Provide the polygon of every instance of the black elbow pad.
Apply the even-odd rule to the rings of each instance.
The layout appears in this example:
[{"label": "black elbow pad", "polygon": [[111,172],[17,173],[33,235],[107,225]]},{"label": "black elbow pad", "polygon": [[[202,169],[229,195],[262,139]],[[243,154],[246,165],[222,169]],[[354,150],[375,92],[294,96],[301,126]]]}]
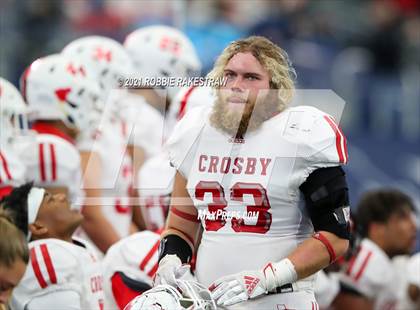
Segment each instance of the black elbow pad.
[{"label": "black elbow pad", "polygon": [[305,182],[299,187],[305,198],[307,210],[312,221],[315,231],[321,230],[330,232],[344,239],[350,239],[350,224],[349,226],[350,213],[348,189],[344,170],[339,166],[334,167],[322,168],[318,169],[311,173]]}]

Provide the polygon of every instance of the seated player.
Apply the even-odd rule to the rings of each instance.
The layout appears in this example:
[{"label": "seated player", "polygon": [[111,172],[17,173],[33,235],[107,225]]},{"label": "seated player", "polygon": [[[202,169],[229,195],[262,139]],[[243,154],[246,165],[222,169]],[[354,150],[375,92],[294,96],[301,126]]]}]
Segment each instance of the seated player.
[{"label": "seated player", "polygon": [[315,283],[315,296],[320,309],[328,309],[334,300],[336,296],[339,292],[340,286],[337,273],[333,272],[332,273],[328,273],[322,270],[317,273],[317,277]]},{"label": "seated player", "polygon": [[27,107],[22,97],[17,89],[8,81],[0,77],[0,163],[0,199],[4,196],[10,193],[13,187],[23,184],[25,180],[26,169],[25,166],[14,149],[14,140],[21,132],[22,127],[27,127],[26,118],[24,117],[27,112]]},{"label": "seated player", "polygon": [[363,239],[356,253],[350,260],[344,272],[340,274],[341,290],[333,304],[338,309],[395,309],[398,298],[398,290],[395,286],[398,278],[391,260],[395,256],[399,255],[410,254],[415,245],[416,231],[414,205],[410,197],[397,190],[379,190],[366,193],[360,202],[356,212],[356,228]]},{"label": "seated player", "polygon": [[170,165],[167,153],[162,151],[161,153],[147,160],[142,167],[138,176],[140,203],[141,209],[146,225],[149,230],[155,231],[163,229],[165,224],[169,208],[170,197],[173,187],[173,182],[176,170]]},{"label": "seated player", "polygon": [[408,293],[410,298],[412,302],[413,303],[419,307],[420,305],[420,253],[416,253],[410,260],[409,263],[409,271],[414,271],[409,273],[409,278],[408,280],[409,284]]},{"label": "seated player", "polygon": [[406,257],[405,264],[403,272],[401,272],[401,276],[404,277],[405,282],[403,288],[404,290],[401,295],[402,295],[397,308],[400,309],[409,310],[420,309],[420,254],[419,252],[410,257]]},{"label": "seated player", "polygon": [[[137,181],[139,194],[141,198],[140,203],[148,230],[157,230],[162,229],[165,223],[168,212],[170,196],[172,192],[175,173],[176,171],[174,167],[170,165],[168,154],[166,149],[146,161],[138,174],[139,178]],[[198,107],[207,106],[212,106],[214,102],[213,92],[211,88],[207,87],[188,87],[180,90],[175,97],[170,106],[167,114],[165,117],[165,132],[171,132],[176,123],[190,110]]]},{"label": "seated player", "polygon": [[75,64],[72,60],[61,55],[54,54],[36,60],[26,69],[21,78],[21,91],[28,105],[31,112],[29,119],[32,123],[32,128],[36,133],[36,145],[16,145],[22,160],[27,168],[27,179],[34,182],[38,186],[46,188],[51,192],[66,194],[72,203],[84,197],[82,189],[80,156],[75,145],[77,137],[87,128],[96,101],[99,95],[99,86],[89,78],[88,74],[84,68]]},{"label": "seated player", "polygon": [[148,231],[143,231],[122,239],[108,249],[103,261],[104,279],[105,309],[123,309],[132,299],[146,291],[152,287],[153,277],[157,269],[158,257],[158,249],[160,241],[160,235],[156,233]]},{"label": "seated player", "polygon": [[[61,53],[82,65],[91,74],[101,87],[101,101],[105,106],[99,108],[98,121],[91,124],[78,140],[77,147],[80,152],[83,172],[83,181],[86,197],[83,213],[85,220],[82,226],[83,230],[76,233],[81,237],[91,240],[102,253],[106,252],[109,247],[120,239],[129,235],[132,224],[133,213],[130,203],[130,199],[132,180],[132,161],[126,150],[128,141],[126,134],[128,126],[120,117],[120,108],[114,94],[119,85],[119,81],[128,75],[131,68],[131,59],[121,44],[110,38],[99,36],[87,36],[75,40],[66,45]],[[117,94],[125,91],[118,89]]]},{"label": "seated player", "polygon": [[30,182],[13,190],[9,196],[5,197],[2,203],[3,208],[10,210],[19,223],[19,227],[27,236],[29,243],[30,261],[23,279],[13,292],[11,305],[13,309],[103,309],[102,272],[101,265],[87,244],[71,239],[75,229],[81,224],[83,217],[79,212],[70,209],[70,205],[66,197],[62,194],[52,194],[43,189],[33,187]]}]

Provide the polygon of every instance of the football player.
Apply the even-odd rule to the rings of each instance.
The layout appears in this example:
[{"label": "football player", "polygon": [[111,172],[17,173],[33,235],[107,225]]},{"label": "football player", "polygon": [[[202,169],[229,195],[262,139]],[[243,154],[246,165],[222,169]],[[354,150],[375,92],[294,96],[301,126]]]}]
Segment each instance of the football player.
[{"label": "football player", "polygon": [[171,133],[175,125],[187,112],[193,108],[203,106],[211,106],[215,103],[214,90],[210,87],[198,87],[193,86],[180,89],[180,90],[172,101],[165,119],[166,125],[166,133]]},{"label": "football player", "polygon": [[156,271],[158,262],[158,248],[160,240],[160,235],[150,231],[142,231],[122,239],[109,248],[103,260],[104,279],[105,309],[123,309],[133,299],[137,296],[150,289],[153,283],[153,277]]},{"label": "football player", "polygon": [[408,263],[407,273],[408,277],[408,292],[407,292],[410,300],[413,307],[414,308],[415,306],[420,307],[420,253],[417,253],[411,257]]},{"label": "football player", "polygon": [[23,278],[19,285],[14,289],[12,297],[12,309],[103,309],[102,271],[100,262],[94,254],[89,245],[80,241],[73,240],[72,236],[77,227],[81,224],[83,217],[77,210],[71,210],[69,201],[63,193],[53,194],[43,189],[34,187],[30,182],[13,190],[3,201],[3,208],[10,210],[18,220],[19,228],[26,233],[30,252],[30,262]]},{"label": "football player", "polygon": [[317,275],[314,288],[315,292],[315,296],[320,309],[324,310],[325,309],[329,309],[332,303],[339,292],[340,288],[340,284],[337,273],[335,272],[326,273],[323,269],[317,273]]},{"label": "football player", "polygon": [[[158,230],[163,229],[168,211],[170,195],[173,188],[173,182],[175,174],[175,168],[170,165],[168,155],[166,149],[159,154],[147,160],[140,171],[138,183],[141,200],[140,205],[146,208],[142,208],[148,230]],[[188,110],[202,106],[211,106],[214,102],[212,89],[208,87],[190,87],[181,89],[171,104],[166,118],[166,122],[171,129],[175,125],[169,125],[168,123],[174,124],[181,119]]]},{"label": "football player", "polygon": [[[199,282],[210,287],[213,296],[219,306],[252,309],[309,309],[317,307],[313,290],[314,274],[334,261],[347,250],[349,235],[349,212],[348,191],[344,172],[341,166],[347,162],[346,141],[340,129],[329,115],[313,107],[307,106],[288,108],[294,86],[293,70],[285,52],[266,38],[250,37],[232,43],[222,52],[209,76],[217,80],[223,77],[228,80],[225,86],[216,90],[216,101],[213,108],[194,108],[181,119],[168,142],[169,155],[172,164],[177,169],[166,230],[161,241],[160,260],[155,282],[173,284],[182,273],[182,264],[188,264],[199,242],[196,265],[196,275]],[[202,237],[198,238],[202,227]]]},{"label": "football player", "polygon": [[80,156],[76,147],[76,140],[80,133],[87,129],[96,102],[99,98],[99,89],[96,83],[90,80],[84,68],[73,63],[70,59],[58,54],[54,54],[34,61],[25,71],[21,79],[21,91],[31,111],[29,120],[33,122],[32,129],[37,133],[35,144],[20,144],[15,147],[19,149],[19,154],[27,169],[27,179],[35,182],[37,186],[43,187],[54,193],[62,193],[68,195],[72,203],[83,198]]},{"label": "football player", "polygon": [[413,256],[405,255],[399,255],[392,258],[392,263],[393,271],[396,276],[393,283],[396,294],[398,298],[395,308],[397,309],[412,310],[417,310],[419,305],[416,301],[416,297],[419,297],[416,287],[418,284],[420,277],[420,261],[415,257],[419,257],[420,255],[414,254]]},{"label": "football player", "polygon": [[[129,34],[125,39],[124,46],[133,61],[135,74],[129,83],[123,87],[129,88],[129,92],[120,100],[121,112],[126,120],[132,124],[133,132],[131,143],[139,147],[133,155],[135,159],[135,171],[139,172],[145,160],[160,153],[167,133],[171,130],[170,125],[174,123],[164,118],[168,106],[174,98],[179,88],[173,86],[163,90],[159,87],[154,88],[143,84],[147,79],[158,78],[178,77],[182,78],[197,74],[201,69],[201,64],[191,41],[180,31],[172,27],[159,25],[140,28]],[[147,186],[147,184],[141,184],[141,178],[140,174],[135,176],[136,183],[135,188]],[[142,212],[147,216],[143,207]]]},{"label": "football player", "polygon": [[362,198],[356,210],[356,228],[363,239],[356,253],[350,260],[344,272],[340,274],[341,290],[334,302],[334,306],[338,309],[396,309],[399,291],[397,270],[391,260],[394,256],[410,254],[415,245],[416,229],[414,212],[415,208],[410,197],[397,190],[378,190],[366,193]]},{"label": "football player", "polygon": [[82,64],[93,76],[100,86],[101,90],[101,99],[105,103],[105,107],[99,111],[99,121],[92,123],[79,140],[77,146],[81,153],[84,183],[87,199],[83,211],[86,219],[83,225],[84,232],[80,232],[80,236],[92,240],[103,254],[113,244],[121,238],[128,236],[131,230],[133,215],[130,201],[132,181],[132,160],[126,151],[128,140],[127,134],[128,126],[121,118],[116,95],[125,90],[118,90],[119,80],[129,75],[131,68],[131,60],[122,45],[112,39],[99,36],[89,36],[74,40],[63,49],[62,54]]},{"label": "football player", "polygon": [[170,77],[177,78],[185,78],[198,75],[201,70],[201,64],[194,47],[192,43],[186,35],[177,29],[172,27],[160,25],[154,25],[140,28],[129,34],[125,40],[124,45],[127,51],[133,60],[136,76],[139,85],[133,85],[133,88],[141,88],[134,92],[146,98],[146,101],[163,113],[165,112],[165,99],[173,100],[181,87],[166,87],[168,97],[163,100],[156,100],[155,96],[167,93],[156,92],[152,89],[145,89],[148,85],[141,85],[154,78],[166,78]]},{"label": "football player", "polygon": [[162,230],[165,224],[169,208],[170,197],[173,187],[173,182],[176,170],[170,165],[168,154],[162,151],[161,153],[147,160],[140,170],[138,183],[139,187],[140,204],[145,222],[148,229],[154,231]]},{"label": "football player", "polygon": [[[147,79],[157,78],[182,77],[187,77],[195,72],[200,72],[201,65],[191,42],[182,32],[171,26],[154,26],[142,27],[129,34],[125,39],[124,46],[133,60],[135,75],[133,80],[134,84],[126,86],[130,89],[129,95],[123,100],[126,107],[125,114],[128,118],[132,118],[143,113],[152,118],[148,120],[143,125],[137,118],[132,121],[137,124],[135,134],[135,138],[145,149],[148,155],[154,155],[160,152],[164,136],[164,130],[163,117],[166,113],[166,109],[175,96],[179,88],[169,87],[163,90],[158,85],[154,88],[146,83]],[[153,129],[146,129],[148,124],[151,124]],[[158,123],[157,115],[160,115],[161,119]],[[142,137],[148,137],[149,139],[139,139]]]},{"label": "football player", "polygon": [[25,177],[26,169],[23,163],[14,149],[14,141],[27,127],[26,117],[27,115],[27,107],[23,100],[21,95],[17,89],[8,81],[0,77],[0,163],[0,199],[11,192],[14,187],[23,184],[25,181]]}]

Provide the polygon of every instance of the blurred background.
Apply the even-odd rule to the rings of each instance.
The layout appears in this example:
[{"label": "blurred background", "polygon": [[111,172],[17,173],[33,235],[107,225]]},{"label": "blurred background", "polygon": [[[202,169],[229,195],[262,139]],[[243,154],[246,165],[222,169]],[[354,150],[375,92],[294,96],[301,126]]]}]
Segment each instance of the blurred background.
[{"label": "blurred background", "polygon": [[420,206],[420,0],[280,0],[276,1],[264,0],[157,0],[153,1],[141,0],[1,0],[0,5],[0,75],[17,84],[23,69],[36,58],[59,51],[70,41],[80,36],[95,34],[109,36],[121,42],[128,33],[141,26],[158,23],[176,26],[187,33],[196,46],[204,68],[203,75],[211,68],[216,57],[230,41],[253,34],[264,35],[277,43],[287,51],[297,71],[299,88],[332,89],[347,102],[341,124],[348,138],[350,163],[347,168],[351,189],[351,198],[354,205],[363,191],[380,186],[398,187],[411,195]]}]

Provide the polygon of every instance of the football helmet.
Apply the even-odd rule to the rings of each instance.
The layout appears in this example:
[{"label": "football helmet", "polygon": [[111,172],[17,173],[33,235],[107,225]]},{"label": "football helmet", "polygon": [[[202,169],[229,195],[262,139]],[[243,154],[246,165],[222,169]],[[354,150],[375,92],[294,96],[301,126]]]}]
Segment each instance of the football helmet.
[{"label": "football helmet", "polygon": [[[136,71],[137,77],[143,78],[147,77],[151,78],[164,77],[181,77],[181,78],[198,75],[201,70],[201,64],[194,47],[192,43],[188,37],[180,31],[172,27],[159,25],[144,27],[136,30],[127,36],[124,43],[124,46],[131,57]],[[170,93],[171,96],[175,95]]]},{"label": "football helmet", "polygon": [[9,141],[9,139],[20,134],[28,129],[27,116],[28,110],[27,106],[17,88],[8,81],[0,77],[0,133],[1,131],[0,139],[3,141]]},{"label": "football helmet", "polygon": [[91,119],[95,111],[100,110],[103,106],[99,98],[100,92],[98,84],[93,80],[88,77],[88,73],[84,66],[79,64],[60,54],[54,54],[34,61],[25,71],[21,78],[21,91],[29,107],[30,113],[29,120],[62,120],[67,127],[82,130],[86,129],[90,125]]},{"label": "football helmet", "polygon": [[122,45],[113,39],[101,36],[87,36],[75,40],[70,43],[63,49],[62,53],[67,56],[78,61],[94,74],[95,78],[99,83],[104,97],[106,97],[111,89],[119,87],[122,83],[122,79],[132,75],[133,66],[131,58]]},{"label": "football helmet", "polygon": [[123,310],[186,310],[184,309],[193,310],[210,310],[217,309],[215,303],[211,297],[210,291],[197,282],[178,280],[176,288],[169,285],[159,285],[145,292],[131,301]]}]

